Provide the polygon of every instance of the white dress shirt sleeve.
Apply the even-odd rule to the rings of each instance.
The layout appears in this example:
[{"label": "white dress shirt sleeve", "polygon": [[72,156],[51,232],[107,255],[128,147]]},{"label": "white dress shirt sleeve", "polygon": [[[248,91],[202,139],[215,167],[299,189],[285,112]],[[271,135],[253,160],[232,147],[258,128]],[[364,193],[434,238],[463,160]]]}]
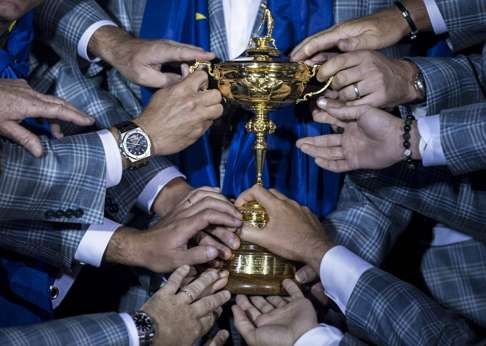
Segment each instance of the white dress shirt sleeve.
[{"label": "white dress shirt sleeve", "polygon": [[122,178],[123,170],[122,159],[118,145],[117,141],[109,130],[104,129],[97,132],[102,142],[105,154],[106,162],[106,186],[107,188],[115,186],[119,184]]},{"label": "white dress shirt sleeve", "polygon": [[434,33],[438,35],[445,33],[448,31],[446,23],[435,0],[424,0],[424,4],[428,13],[433,29]]},{"label": "white dress shirt sleeve", "polygon": [[129,346],[139,346],[139,341],[138,332],[136,328],[135,322],[134,322],[132,317],[127,313],[121,313],[119,314],[126,326],[128,332],[129,338]]},{"label": "white dress shirt sleeve", "polygon": [[138,197],[136,202],[137,206],[146,212],[150,213],[154,202],[157,197],[162,189],[171,181],[176,178],[185,178],[185,176],[181,173],[174,167],[168,167],[160,172],[153,178],[149,182],[142,191]]},{"label": "white dress shirt sleeve", "polygon": [[422,117],[417,120],[418,131],[420,135],[419,149],[422,159],[423,166],[437,166],[446,165],[447,161],[441,144],[440,127],[440,115],[434,115],[436,116]]},{"label": "white dress shirt sleeve", "polygon": [[338,346],[343,337],[343,333],[338,329],[332,326],[324,324],[321,324],[320,326],[312,329],[307,332],[298,339],[294,345],[295,346]]},{"label": "white dress shirt sleeve", "polygon": [[344,315],[348,301],[358,281],[363,273],[373,266],[343,246],[335,246],[324,255],[320,267],[320,276],[321,282],[325,290],[326,295],[335,302]]},{"label": "white dress shirt sleeve", "polygon": [[102,20],[92,24],[83,34],[80,39],[77,46],[77,51],[79,56],[84,59],[90,62],[97,62],[101,60],[99,57],[91,58],[88,52],[88,46],[92,36],[98,29],[104,26],[117,26],[113,21],[107,20]]},{"label": "white dress shirt sleeve", "polygon": [[115,222],[105,218],[103,224],[93,225],[90,226],[79,244],[74,257],[76,261],[96,267],[100,266],[105,252],[111,238],[114,233],[121,225]]}]

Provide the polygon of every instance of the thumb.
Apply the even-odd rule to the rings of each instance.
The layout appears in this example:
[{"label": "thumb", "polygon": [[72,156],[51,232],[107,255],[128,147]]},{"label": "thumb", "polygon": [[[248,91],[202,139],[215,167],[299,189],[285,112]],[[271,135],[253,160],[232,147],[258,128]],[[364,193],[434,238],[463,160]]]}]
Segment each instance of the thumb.
[{"label": "thumb", "polygon": [[159,70],[149,66],[144,66],[145,71],[140,79],[139,83],[147,87],[156,88],[162,88],[169,87],[174,84],[181,80],[181,76],[177,74],[173,73],[164,73]]},{"label": "thumb", "polygon": [[0,133],[4,136],[16,142],[21,145],[35,157],[40,157],[43,153],[43,148],[40,139],[34,134],[20,125],[12,121],[8,121],[0,125]]},{"label": "thumb", "polygon": [[188,75],[178,86],[181,90],[185,91],[189,88],[191,90],[195,93],[200,92],[198,91],[207,89],[208,83],[208,74],[204,71],[198,70],[193,73]]}]

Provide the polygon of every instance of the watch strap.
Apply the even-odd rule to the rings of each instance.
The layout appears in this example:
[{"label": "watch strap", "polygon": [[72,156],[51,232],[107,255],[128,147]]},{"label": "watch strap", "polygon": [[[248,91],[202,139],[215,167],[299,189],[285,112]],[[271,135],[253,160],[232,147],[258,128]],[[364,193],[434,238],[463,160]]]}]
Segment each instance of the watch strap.
[{"label": "watch strap", "polygon": [[402,16],[407,22],[411,30],[409,36],[411,40],[415,40],[416,39],[419,32],[418,28],[413,20],[409,11],[401,1],[395,1],[394,4],[400,11]]},{"label": "watch strap", "polygon": [[115,125],[114,127],[117,128],[120,133],[121,134],[137,128],[140,126],[138,126],[134,123],[130,121],[126,121]]}]

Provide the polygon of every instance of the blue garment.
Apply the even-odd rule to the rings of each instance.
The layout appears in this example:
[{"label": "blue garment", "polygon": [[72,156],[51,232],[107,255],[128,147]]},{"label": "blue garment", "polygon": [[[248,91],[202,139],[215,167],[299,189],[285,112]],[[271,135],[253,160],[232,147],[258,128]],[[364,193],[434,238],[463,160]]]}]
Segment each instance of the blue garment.
[{"label": "blue garment", "polygon": [[[295,143],[298,138],[328,134],[331,130],[329,126],[313,122],[306,105],[296,107],[292,106],[271,113],[270,117],[277,125],[276,133],[267,137],[268,145],[267,159],[264,169],[264,180],[267,187],[275,188],[300,203],[307,206],[320,217],[324,217],[335,208],[340,184],[340,175],[323,170],[316,165],[313,159],[296,148]],[[208,1],[181,0],[176,2],[168,0],[147,0],[140,36],[144,38],[163,38],[196,45],[209,51],[209,20],[195,20],[197,12],[208,18]],[[280,50],[286,54],[298,43],[308,36],[327,28],[333,24],[333,0],[294,0],[290,1],[268,1],[268,5],[275,18],[274,36]],[[228,162],[225,168],[225,178],[222,191],[226,196],[235,197],[255,183],[255,162],[253,149],[254,135],[247,133],[243,125],[251,115],[241,109],[241,119],[236,126],[229,149]],[[209,138],[210,129],[202,138],[190,147],[174,157],[174,162],[187,177],[190,184],[196,187],[207,185],[212,186],[220,186],[218,169],[215,164]],[[143,104],[147,104],[153,91],[147,89],[143,89],[142,94]]]},{"label": "blue garment", "polygon": [[[2,253],[0,260],[0,327],[14,326],[41,322],[52,317],[53,312],[50,298],[49,289],[54,280],[50,275],[48,269],[40,263],[26,262],[22,259]],[[0,49],[0,78],[14,79],[27,77],[29,70],[29,51],[33,38],[32,19],[34,14],[28,13],[18,21],[14,29],[11,33],[4,49]],[[48,123],[39,122],[35,119],[28,119],[22,124],[29,127],[37,133],[50,133]]]}]

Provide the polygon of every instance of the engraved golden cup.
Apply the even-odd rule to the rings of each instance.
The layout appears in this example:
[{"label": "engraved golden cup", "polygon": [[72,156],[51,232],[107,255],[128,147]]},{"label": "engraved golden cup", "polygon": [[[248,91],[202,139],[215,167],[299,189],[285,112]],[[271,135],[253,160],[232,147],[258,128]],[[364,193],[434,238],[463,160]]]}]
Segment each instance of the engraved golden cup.
[{"label": "engraved golden cup", "polygon": [[[253,37],[246,52],[246,60],[229,61],[215,64],[198,61],[191,67],[191,72],[203,66],[207,68],[208,74],[217,81],[217,86],[226,101],[235,103],[253,112],[255,116],[246,125],[246,130],[255,134],[256,176],[256,184],[263,184],[263,168],[267,147],[265,136],[274,132],[276,128],[275,124],[268,118],[268,113],[278,108],[305,101],[309,98],[325,91],[331,85],[332,77],[319,91],[303,94],[309,82],[316,74],[319,66],[317,65],[311,67],[305,64],[278,60],[280,53],[276,47],[272,34],[273,30],[273,18],[270,11],[264,6],[265,19],[267,24],[267,35],[263,37]],[[258,246],[246,242],[242,242],[240,249],[234,252],[233,258],[225,265],[231,274],[227,288],[234,294],[259,295],[286,295],[280,283],[287,278],[293,279],[296,269],[293,263],[281,258]],[[251,226],[257,231],[262,231],[269,220],[264,208],[257,201],[251,201],[241,208],[244,222]]]}]

